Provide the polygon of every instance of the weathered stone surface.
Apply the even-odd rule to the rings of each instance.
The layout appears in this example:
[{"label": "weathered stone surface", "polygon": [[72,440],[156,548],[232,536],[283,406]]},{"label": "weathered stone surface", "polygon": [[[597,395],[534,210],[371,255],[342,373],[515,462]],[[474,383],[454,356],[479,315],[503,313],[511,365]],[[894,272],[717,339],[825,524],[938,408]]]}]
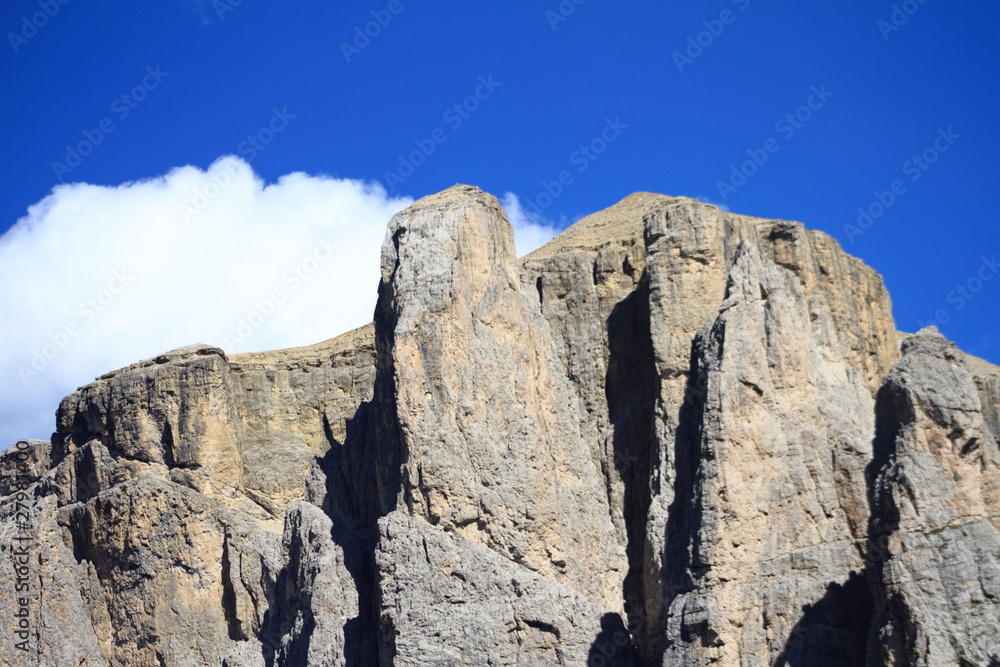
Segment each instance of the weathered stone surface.
[{"label": "weathered stone surface", "polygon": [[1000,663],[1000,487],[1000,452],[984,417],[977,384],[964,354],[930,327],[902,342],[903,357],[888,375],[878,396],[878,432],[872,470],[872,568],[879,592],[878,609],[871,637],[872,660],[893,665],[989,665]]},{"label": "weathered stone surface", "polygon": [[7,664],[30,666],[80,665],[86,667],[104,667],[109,664],[111,621],[103,606],[91,607],[87,599],[93,595],[103,595],[92,564],[78,562],[59,520],[57,502],[54,496],[36,498],[33,486],[20,495],[16,492],[0,499],[0,624],[0,652]]},{"label": "weathered stone surface", "polygon": [[[223,665],[245,667],[310,664],[823,665],[1000,665],[995,630],[1000,623],[999,368],[965,355],[935,334],[902,335],[902,362],[882,279],[826,236],[795,223],[738,216],[689,199],[639,193],[581,221],[522,261],[514,260],[512,232],[496,199],[474,188],[460,185],[420,201],[390,221],[374,324],[311,347],[228,356],[216,348],[192,345],[108,374],[63,400],[52,442],[34,441],[0,454],[0,611],[0,655],[15,665]],[[16,649],[19,608],[27,609],[28,652]]]},{"label": "weathered stone surface", "polygon": [[[28,550],[32,585],[27,601],[32,632],[27,651],[8,654],[24,658],[23,664],[194,665],[218,663],[225,651],[235,643],[257,635],[267,610],[269,590],[280,563],[277,536],[262,530],[256,522],[203,495],[147,473],[94,495],[89,500],[60,507],[56,494],[44,495],[41,483],[26,490],[30,530],[23,532],[14,521],[4,521],[4,551],[23,545]],[[15,609],[15,577],[4,571],[4,603]],[[19,498],[16,494],[4,498],[3,518],[8,519]],[[11,567],[12,559],[3,558],[3,568]],[[28,541],[15,540],[16,535],[27,535]]]},{"label": "weathered stone surface", "polygon": [[329,517],[317,507],[307,502],[298,501],[290,505],[286,516],[284,537],[284,568],[278,580],[276,594],[272,601],[275,618],[271,634],[275,636],[272,656],[268,651],[268,659],[282,665],[335,665],[358,664],[358,659],[372,657],[357,655],[360,627],[356,627],[359,613],[358,593],[345,561],[344,551],[333,539],[334,526]]},{"label": "weathered stone surface", "polygon": [[601,467],[619,540],[623,545],[628,541],[625,520],[626,497],[631,491],[631,480],[622,480],[640,453],[636,438],[637,422],[652,423],[647,414],[652,400],[641,393],[652,385],[653,377],[642,377],[642,371],[652,372],[651,353],[648,336],[648,296],[640,285],[646,262],[646,250],[643,242],[642,217],[676,201],[675,197],[637,192],[610,208],[580,220],[557,237],[521,260],[520,281],[523,294],[537,298],[538,306],[554,334],[555,344],[581,404],[581,429],[592,448],[591,456]]},{"label": "weathered stone surface", "polygon": [[523,567],[485,547],[400,512],[393,512],[379,522],[381,537],[376,555],[380,574],[382,629],[380,664],[401,666],[432,665],[611,665],[621,667],[634,665],[629,635],[619,615],[595,605],[573,590]]},{"label": "weathered stone surface", "polygon": [[[979,396],[986,427],[991,431],[995,440],[1000,440],[1000,367],[974,356],[963,353],[969,372],[973,375]],[[896,332],[900,346],[915,334]]]},{"label": "weathered stone surface", "polygon": [[261,530],[253,521],[227,512],[224,506],[190,490],[147,474],[103,492],[82,506],[70,506],[63,511],[78,557],[93,564],[105,593],[114,647],[109,663],[138,665],[218,663],[224,650],[232,642],[252,638],[261,628],[267,608],[267,593],[280,563],[276,536]]},{"label": "weathered stone surface", "polygon": [[[898,356],[896,336],[889,298],[880,275],[861,261],[844,253],[835,240],[821,232],[806,229],[801,223],[753,218],[729,213],[693,200],[681,200],[645,217],[645,236],[650,255],[649,270],[657,363],[663,377],[687,374],[691,336],[714,315],[725,294],[727,276],[740,242],[747,241],[762,251],[769,260],[795,273],[807,298],[816,302],[829,314],[852,366],[858,369],[873,392]],[[670,393],[674,396],[683,389],[673,388]]]},{"label": "weathered stone surface", "polygon": [[93,439],[100,440],[118,462],[127,462],[132,477],[146,471],[189,487],[258,518],[268,529],[280,531],[285,505],[303,495],[305,477],[315,457],[321,455],[345,433],[346,424],[362,402],[371,398],[374,375],[373,330],[369,326],[314,346],[264,353],[252,353],[227,357],[220,349],[201,346],[185,347],[108,374],[63,400],[58,412],[57,459]]},{"label": "weathered stone surface", "polygon": [[1000,368],[970,355],[965,355],[970,372],[973,373],[981,404],[985,424],[992,434],[995,441],[1000,439]]},{"label": "weathered stone surface", "polygon": [[538,306],[552,329],[556,346],[580,402],[580,427],[591,448],[591,455],[603,476],[618,541],[626,549],[629,574],[625,581],[623,595],[630,628],[638,633],[643,623],[642,563],[645,549],[645,524],[649,503],[649,471],[656,442],[653,430],[653,410],[658,393],[650,335],[648,282],[645,278],[646,251],[643,235],[643,217],[679,200],[662,195],[635,193],[608,209],[580,220],[549,243],[521,260],[521,292],[538,300]]},{"label": "weathered stone surface", "polygon": [[385,349],[390,350],[402,469],[398,507],[437,526],[484,545],[537,572],[571,586],[601,606],[620,610],[624,552],[614,535],[604,483],[579,426],[577,400],[559,360],[549,327],[535,304],[520,292],[514,268],[513,232],[497,199],[475,188],[460,185],[420,201],[391,219],[382,252],[382,281],[376,319],[386,336]]},{"label": "weathered stone surface", "polygon": [[[218,350],[196,346],[175,351],[106,375],[64,400],[54,446],[32,441],[23,466],[12,447],[0,460],[0,475],[13,485],[21,474],[34,515],[32,545],[44,558],[32,562],[43,585],[29,601],[33,638],[23,664],[174,664],[254,664],[290,647],[309,647],[314,625],[308,626],[305,639],[265,622],[283,565],[279,534],[285,501],[303,494],[306,472],[316,456],[345,436],[348,421],[371,395],[374,372],[373,330],[371,326],[308,348],[226,357]],[[299,522],[290,521],[286,533],[293,574],[310,586],[310,568],[324,570],[311,576],[321,583],[342,573],[326,567],[329,550],[305,541],[317,537]],[[4,522],[4,550],[16,547],[16,524]],[[319,592],[296,603],[326,610]],[[323,642],[330,620],[319,625],[312,651]],[[64,637],[67,626],[80,629],[70,643]],[[331,651],[342,651],[343,641],[330,639]],[[354,594],[349,573],[344,599]],[[3,501],[13,509],[13,495]]]},{"label": "weathered stone surface", "polygon": [[830,316],[807,299],[798,278],[745,241],[737,249],[720,314],[700,331],[694,342],[692,368],[675,444],[676,477],[663,576],[667,646],[663,664],[738,664],[754,655],[759,664],[771,664],[781,656],[801,665],[801,645],[827,642],[826,653],[842,650],[839,664],[854,664],[863,654],[864,644],[851,635],[857,627],[835,627],[826,622],[815,632],[801,610],[822,602],[828,587],[849,585],[864,570],[859,543],[865,534],[867,510],[864,468],[871,455],[872,400],[859,372],[847,362]]},{"label": "weathered stone surface", "polygon": [[42,440],[24,440],[17,443],[0,453],[0,497],[5,496],[21,488],[28,486],[40,479],[51,466],[51,442]]},{"label": "weathered stone surface", "polygon": [[[692,362],[692,340],[699,329],[718,315],[740,244],[748,241],[770,262],[791,272],[811,312],[828,321],[819,343],[829,346],[836,339],[843,347],[839,357],[858,370],[871,391],[898,356],[889,300],[880,276],[858,260],[843,253],[835,241],[824,234],[804,229],[801,223],[758,219],[732,214],[693,200],[680,200],[646,216],[644,223],[649,289],[650,331],[658,384],[654,426],[657,444],[649,476],[651,492],[645,536],[646,542],[641,574],[647,639],[641,642],[651,660],[658,651],[669,597],[654,593],[672,573],[664,571],[669,544],[673,508],[682,508],[687,499],[677,499],[678,439],[681,430],[700,427],[680,412],[688,399]],[[757,344],[762,349],[766,343],[762,337]]]},{"label": "weathered stone surface", "polygon": [[889,302],[880,277],[861,262],[844,254],[833,240],[798,223],[756,219],[727,213],[689,199],[637,192],[609,209],[580,220],[558,237],[522,260],[521,279],[523,293],[537,296],[542,313],[551,325],[560,355],[580,397],[582,428],[603,473],[618,539],[627,546],[629,567],[625,596],[631,630],[643,634],[647,614],[662,618],[661,600],[649,591],[657,589],[673,487],[672,445],[689,373],[691,342],[697,330],[717,314],[738,242],[749,238],[774,261],[795,272],[808,298],[832,317],[839,339],[847,344],[847,357],[873,390],[897,355]]}]

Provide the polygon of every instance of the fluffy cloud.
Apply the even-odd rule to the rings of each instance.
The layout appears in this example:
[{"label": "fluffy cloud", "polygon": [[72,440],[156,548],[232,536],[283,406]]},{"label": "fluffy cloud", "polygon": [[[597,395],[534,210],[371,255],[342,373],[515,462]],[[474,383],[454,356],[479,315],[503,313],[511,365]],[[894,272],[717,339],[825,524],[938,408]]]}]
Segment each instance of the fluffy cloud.
[{"label": "fluffy cloud", "polygon": [[520,257],[539,247],[554,237],[560,231],[554,224],[538,215],[525,210],[514,193],[506,192],[500,200],[507,213],[515,234],[515,244]]},{"label": "fluffy cloud", "polygon": [[[312,344],[364,324],[372,318],[379,275],[379,250],[388,218],[413,202],[388,196],[381,184],[292,173],[267,186],[242,159],[225,156],[205,171],[192,167],[179,168],[162,177],[108,188],[81,183],[58,186],[0,239],[0,321],[4,322],[0,351],[0,450],[25,436],[46,438],[54,428],[54,412],[60,398],[102,373],[195,341],[218,346],[232,353]],[[518,248],[523,254],[549,239],[556,231],[524,216],[514,196],[508,195]]]}]

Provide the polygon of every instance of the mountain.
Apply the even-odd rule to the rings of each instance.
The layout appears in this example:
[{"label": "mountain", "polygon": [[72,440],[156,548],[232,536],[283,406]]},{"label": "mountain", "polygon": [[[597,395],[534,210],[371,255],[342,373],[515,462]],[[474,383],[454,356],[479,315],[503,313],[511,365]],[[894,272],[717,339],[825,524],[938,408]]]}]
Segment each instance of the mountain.
[{"label": "mountain", "polygon": [[1000,368],[964,354],[932,328],[911,335],[897,333],[882,278],[826,235],[794,222],[743,217],[691,199],[639,192],[575,224],[543,247],[518,261],[506,213],[492,195],[460,185],[420,200],[391,219],[382,249],[379,295],[373,324],[310,347],[236,355],[203,344],[182,348],[104,375],[61,401],[52,441],[23,441],[0,454],[0,652],[15,664],[36,665],[616,665],[1000,665]]}]

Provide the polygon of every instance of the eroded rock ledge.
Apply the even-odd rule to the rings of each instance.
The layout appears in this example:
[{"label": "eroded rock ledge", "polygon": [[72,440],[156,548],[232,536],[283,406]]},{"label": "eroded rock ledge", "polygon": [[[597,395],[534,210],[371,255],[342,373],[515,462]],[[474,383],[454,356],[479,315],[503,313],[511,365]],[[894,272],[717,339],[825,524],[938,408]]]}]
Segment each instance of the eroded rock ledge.
[{"label": "eroded rock ledge", "polygon": [[[897,337],[883,280],[829,237],[796,223],[735,215],[694,200],[640,192],[577,223],[541,249],[517,261],[507,216],[494,197],[468,185],[419,200],[388,223],[374,324],[310,347],[230,356],[207,345],[185,347],[104,375],[62,400],[52,441],[30,441],[0,454],[0,652],[25,665],[653,665],[1000,665],[1000,452],[1000,369],[963,354],[933,330]],[[30,630],[23,641],[17,634],[21,607]]]}]

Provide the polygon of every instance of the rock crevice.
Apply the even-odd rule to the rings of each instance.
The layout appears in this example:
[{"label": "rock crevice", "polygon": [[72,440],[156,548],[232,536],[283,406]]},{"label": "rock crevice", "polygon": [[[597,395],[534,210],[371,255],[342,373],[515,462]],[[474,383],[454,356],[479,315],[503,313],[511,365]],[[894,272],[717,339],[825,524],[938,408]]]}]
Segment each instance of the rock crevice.
[{"label": "rock crevice", "polygon": [[[461,184],[420,200],[388,222],[373,324],[311,347],[236,355],[205,345],[188,346],[106,374],[62,400],[52,441],[27,441],[0,453],[0,609],[26,609],[0,621],[0,654],[29,665],[458,665],[1000,665],[1000,417],[1000,369],[964,354],[934,331],[897,335],[882,278],[827,236],[797,223],[736,215],[691,199],[639,192],[581,221],[519,261],[505,212],[492,195]],[[27,540],[34,550],[25,563],[17,549]]]}]

